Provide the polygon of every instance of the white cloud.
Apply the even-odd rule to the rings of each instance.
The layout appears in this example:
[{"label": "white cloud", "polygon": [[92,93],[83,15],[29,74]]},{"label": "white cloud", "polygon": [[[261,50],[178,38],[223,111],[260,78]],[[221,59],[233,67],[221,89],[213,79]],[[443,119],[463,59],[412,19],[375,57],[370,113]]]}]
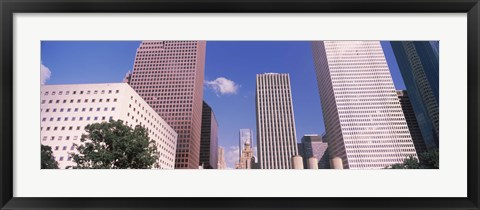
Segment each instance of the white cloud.
[{"label": "white cloud", "polygon": [[227,166],[227,168],[231,168],[234,169],[235,167],[235,163],[238,162],[239,156],[239,147],[237,146],[232,146],[228,148],[228,149],[225,153],[225,159]]},{"label": "white cloud", "polygon": [[223,77],[220,77],[216,79],[211,81],[205,81],[205,85],[209,88],[213,90],[217,95],[222,94],[220,95],[231,94],[236,94],[240,86],[233,81]]},{"label": "white cloud", "polygon": [[44,65],[43,64],[42,62],[40,70],[41,71],[40,74],[40,80],[42,81],[40,81],[42,85],[46,83],[45,82],[51,77],[51,72],[49,68]]}]

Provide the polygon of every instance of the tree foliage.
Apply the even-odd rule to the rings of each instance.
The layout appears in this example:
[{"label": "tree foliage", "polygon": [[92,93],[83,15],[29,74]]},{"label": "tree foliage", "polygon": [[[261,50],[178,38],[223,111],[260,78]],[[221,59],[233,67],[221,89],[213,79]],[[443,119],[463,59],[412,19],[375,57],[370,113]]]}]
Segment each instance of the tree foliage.
[{"label": "tree foliage", "polygon": [[58,164],[55,160],[53,155],[52,154],[52,149],[50,146],[42,145],[41,146],[41,169],[58,169]]},{"label": "tree foliage", "polygon": [[77,165],[72,168],[78,169],[145,169],[158,167],[158,157],[157,147],[154,141],[149,139],[147,130],[143,127],[138,125],[133,129],[126,125],[120,120],[114,121],[112,120],[109,122],[96,123],[87,125],[85,129],[86,133],[81,136],[82,145],[75,145],[78,152],[71,154],[73,160]]},{"label": "tree foliage", "polygon": [[431,150],[420,154],[418,160],[416,157],[412,156],[407,157],[403,162],[404,163],[395,164],[386,168],[393,169],[438,169],[439,167],[439,154],[438,150]]}]

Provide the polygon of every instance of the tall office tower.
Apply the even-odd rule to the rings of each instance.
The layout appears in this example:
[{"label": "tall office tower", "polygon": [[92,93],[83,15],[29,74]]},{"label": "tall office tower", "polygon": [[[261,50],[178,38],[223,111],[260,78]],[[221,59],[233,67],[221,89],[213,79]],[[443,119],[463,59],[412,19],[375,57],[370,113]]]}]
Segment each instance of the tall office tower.
[{"label": "tall office tower", "polygon": [[133,71],[129,83],[133,88],[178,134],[178,138],[175,164],[175,168],[182,169],[198,169],[200,153],[201,124],[202,110],[205,55],[206,44],[205,41],[143,41],[137,51]]},{"label": "tall office tower", "polygon": [[305,168],[310,168],[306,166],[308,166],[308,162],[309,158],[313,157],[317,160],[318,160],[317,164],[319,169],[328,169],[330,168],[329,163],[329,159],[327,151],[328,145],[328,143],[324,142],[321,135],[315,134],[307,134],[302,137],[301,142],[302,143],[298,143],[298,147],[299,155],[303,157]]},{"label": "tall office tower", "polygon": [[395,90],[382,48],[379,41],[314,41],[312,45],[318,85],[322,105],[322,109],[328,140],[330,158],[336,160],[340,158],[344,168],[351,169],[383,168],[401,162],[410,155],[417,156],[399,100]]},{"label": "tall office tower", "polygon": [[227,168],[225,160],[225,156],[224,149],[223,147],[218,147],[218,169],[225,169]]},{"label": "tall office tower", "polygon": [[159,168],[166,169],[174,169],[175,155],[177,140],[177,133],[133,90],[128,84],[122,83],[109,83],[105,84],[83,84],[61,85],[41,85],[41,144],[51,146],[55,160],[59,163],[59,167],[63,168],[76,165],[72,160],[69,153],[77,153],[73,144],[83,144],[80,140],[85,131],[85,126],[89,124],[107,122],[110,120],[121,120],[127,125],[133,128],[137,125],[141,125],[148,130],[149,138],[156,142],[159,155]]},{"label": "tall office tower", "polygon": [[295,124],[290,83],[290,79],[288,74],[270,73],[258,74],[256,77],[256,105],[257,145],[259,162],[261,169],[292,169],[292,158],[298,155]]},{"label": "tall office tower", "polygon": [[410,132],[415,148],[418,154],[420,154],[426,151],[426,146],[421,133],[413,108],[406,90],[397,90],[397,94],[399,98],[400,103]]},{"label": "tall office tower", "polygon": [[428,149],[434,149],[439,147],[439,69],[438,42],[418,41],[394,41],[390,42],[401,73],[414,111],[425,143]]},{"label": "tall office tower", "polygon": [[199,165],[203,165],[203,169],[216,169],[218,164],[218,124],[214,113],[209,105],[205,101],[203,102],[202,123],[201,137],[200,152],[200,160]]},{"label": "tall office tower", "polygon": [[241,155],[242,157],[241,151],[243,151],[244,147],[246,142],[249,142],[249,144],[253,149],[253,133],[251,129],[240,129],[239,134],[239,162],[241,159]]}]

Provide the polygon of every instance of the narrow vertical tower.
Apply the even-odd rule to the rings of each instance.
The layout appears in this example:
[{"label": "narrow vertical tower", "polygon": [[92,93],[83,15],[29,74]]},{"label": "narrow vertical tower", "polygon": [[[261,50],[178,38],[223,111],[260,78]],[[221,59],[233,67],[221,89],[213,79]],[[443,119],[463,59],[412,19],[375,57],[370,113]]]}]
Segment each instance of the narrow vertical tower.
[{"label": "narrow vertical tower", "polygon": [[137,51],[133,71],[129,83],[136,92],[178,133],[175,162],[175,168],[180,169],[198,169],[200,149],[201,126],[205,55],[206,41],[143,41]]},{"label": "narrow vertical tower", "polygon": [[256,76],[256,108],[257,130],[257,143],[259,162],[261,169],[292,169],[292,158],[298,155],[295,124],[290,83],[289,74],[267,73],[265,74],[260,74]]},{"label": "narrow vertical tower", "polygon": [[402,161],[410,155],[417,156],[407,124],[386,61],[382,48],[379,41],[317,41],[312,43],[312,47],[319,91],[321,100],[330,154],[335,163],[341,163],[343,167],[352,169],[383,168]]},{"label": "narrow vertical tower", "polygon": [[199,165],[204,167],[204,169],[216,169],[218,164],[218,124],[214,113],[209,105],[205,101],[203,102],[202,125],[201,135],[200,156],[200,160]]}]

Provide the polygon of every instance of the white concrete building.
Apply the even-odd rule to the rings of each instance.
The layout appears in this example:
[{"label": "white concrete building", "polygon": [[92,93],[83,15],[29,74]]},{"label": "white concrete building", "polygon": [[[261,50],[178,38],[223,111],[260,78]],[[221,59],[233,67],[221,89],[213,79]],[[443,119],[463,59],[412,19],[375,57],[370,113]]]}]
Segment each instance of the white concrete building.
[{"label": "white concrete building", "polygon": [[392,79],[380,41],[314,41],[312,45],[318,83],[330,153],[330,158],[336,161],[340,158],[344,168],[356,169],[381,168],[397,163],[401,163],[407,156],[412,155],[416,157],[416,152]]},{"label": "white concrete building", "polygon": [[256,77],[256,105],[257,145],[260,169],[292,169],[292,158],[298,154],[294,115],[293,108],[289,74],[267,73],[265,74],[258,74]]},{"label": "white concrete building", "polygon": [[52,147],[53,154],[60,168],[75,165],[68,153],[76,152],[73,146],[74,143],[81,144],[80,139],[86,125],[94,123],[107,122],[111,119],[116,120],[123,120],[125,124],[133,128],[137,125],[141,125],[148,129],[149,137],[157,143],[157,150],[159,153],[159,167],[163,169],[174,169],[177,134],[127,83],[110,83],[108,84],[83,84],[61,85],[41,85],[41,144]]}]

